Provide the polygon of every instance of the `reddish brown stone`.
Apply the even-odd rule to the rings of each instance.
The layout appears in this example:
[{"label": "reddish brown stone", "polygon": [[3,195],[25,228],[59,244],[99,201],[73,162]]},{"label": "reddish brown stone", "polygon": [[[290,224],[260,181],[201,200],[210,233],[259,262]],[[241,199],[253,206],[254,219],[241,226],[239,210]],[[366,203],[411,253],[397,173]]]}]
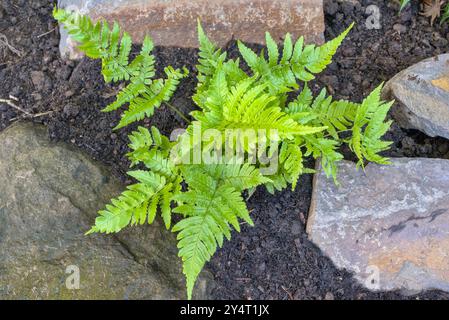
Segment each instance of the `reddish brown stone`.
[{"label": "reddish brown stone", "polygon": [[[137,41],[141,41],[146,34],[150,34],[157,45],[183,47],[197,47],[197,18],[200,18],[204,28],[210,38],[220,46],[224,46],[229,40],[239,39],[247,42],[265,44],[265,31],[269,31],[275,39],[280,40],[288,31],[295,37],[304,35],[307,42],[322,43],[324,39],[323,34],[324,29],[323,6],[322,0],[179,0],[115,0],[111,1],[99,0],[59,0],[59,6],[76,8],[85,13],[95,20],[101,18],[111,21],[117,20],[129,34]],[[72,43],[68,44],[69,48],[63,48],[66,44],[62,43],[62,54],[70,53]]]}]

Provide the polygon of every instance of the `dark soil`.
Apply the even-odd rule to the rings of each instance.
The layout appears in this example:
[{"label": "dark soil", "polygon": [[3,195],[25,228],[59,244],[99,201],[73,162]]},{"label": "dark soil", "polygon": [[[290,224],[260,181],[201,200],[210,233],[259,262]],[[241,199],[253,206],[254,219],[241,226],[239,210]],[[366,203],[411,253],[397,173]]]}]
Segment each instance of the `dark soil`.
[{"label": "dark soil", "polygon": [[[24,113],[4,104],[0,104],[0,131],[19,119],[26,118],[47,124],[52,139],[66,141],[79,147],[95,158],[111,166],[116,175],[126,181],[125,172],[129,164],[123,155],[127,152],[127,135],[136,126],[114,133],[111,129],[117,122],[119,113],[103,114],[99,110],[112,100],[118,89],[114,86],[105,85],[101,76],[99,63],[85,59],[80,62],[66,62],[59,59],[58,48],[59,36],[55,21],[51,18],[52,0],[0,0],[0,33],[6,36],[11,46],[20,51],[21,55],[4,47],[0,47],[0,98],[16,97],[18,106],[29,114]],[[273,196],[261,189],[248,201],[257,225],[253,228],[244,227],[241,234],[237,234],[218,252],[209,265],[215,275],[218,285],[214,293],[215,298],[222,299],[448,299],[449,293],[430,291],[410,298],[395,292],[374,293],[362,288],[347,271],[338,270],[307,238],[305,227],[311,196],[311,175],[304,175],[295,193],[288,190]],[[389,0],[365,0],[345,2],[325,0],[326,22],[326,39],[334,37],[354,20],[357,24],[335,57],[334,62],[314,84],[315,91],[325,85],[335,97],[359,101],[381,82],[389,79],[399,71],[423,59],[449,51],[448,27],[430,26],[428,19],[418,15],[419,9],[417,3],[398,16],[398,5]],[[417,131],[406,131],[394,124],[387,137],[395,142],[389,156],[449,158],[449,142],[441,138],[431,138]],[[160,67],[171,64],[177,67],[186,65],[194,74],[197,50],[170,48],[157,48],[155,53]],[[144,125],[157,125],[166,134],[176,127],[185,127],[185,122],[169,109],[161,107],[154,118],[144,121]],[[187,112],[194,108],[189,99],[195,84],[193,75],[181,86],[172,103]],[[367,30],[365,10],[369,4],[378,4],[382,16],[382,30]],[[230,43],[227,49],[233,56],[237,55],[235,43]]]}]

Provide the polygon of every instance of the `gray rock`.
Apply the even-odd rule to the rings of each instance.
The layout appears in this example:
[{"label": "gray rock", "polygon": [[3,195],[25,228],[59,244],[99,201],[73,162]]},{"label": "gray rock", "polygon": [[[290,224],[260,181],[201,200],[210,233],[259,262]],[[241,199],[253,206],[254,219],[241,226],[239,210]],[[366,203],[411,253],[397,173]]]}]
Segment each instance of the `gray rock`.
[{"label": "gray rock", "polygon": [[[153,226],[133,227],[115,235],[84,235],[94,221],[96,214],[110,199],[122,191],[123,186],[103,167],[68,145],[49,142],[46,131],[44,127],[26,123],[12,125],[0,134],[0,299],[181,299],[186,297],[180,260],[177,256],[176,241],[173,234],[167,231],[159,221]],[[202,276],[195,291],[197,298],[207,298],[213,282],[207,270]],[[74,272],[71,265],[80,270],[80,289],[72,290],[67,288],[66,281],[72,283],[66,271]]]},{"label": "gray rock", "polygon": [[[76,9],[95,20],[103,18],[109,21],[116,20],[132,36],[135,41],[141,41],[147,33],[151,35],[156,45],[163,46],[186,47],[197,47],[197,18],[200,18],[204,28],[211,39],[221,46],[233,39],[238,39],[249,42],[265,44],[265,31],[269,31],[275,40],[280,40],[288,32],[297,37],[303,34],[308,42],[323,43],[324,22],[323,5],[323,0],[261,0],[257,1],[247,0],[192,0],[188,1],[168,0],[58,0],[58,6],[65,8]],[[76,59],[81,56],[74,48],[74,43],[67,37],[67,33],[62,30],[60,48],[62,56]]]},{"label": "gray rock", "polygon": [[388,166],[369,164],[364,172],[356,169],[355,164],[344,160],[339,166],[339,187],[335,186],[332,179],[327,179],[322,171],[315,174],[313,197],[307,225],[307,231],[311,240],[318,245],[325,254],[330,257],[337,267],[352,271],[360,282],[370,289],[390,290],[401,289],[407,294],[415,293],[427,289],[438,289],[449,291],[449,161],[438,159],[422,159],[398,158],[392,160],[393,164]]},{"label": "gray rock", "polygon": [[396,99],[398,103],[392,108],[392,114],[396,121],[403,127],[409,129],[417,129],[422,131],[428,135],[433,137],[438,136],[444,137],[449,139],[449,54],[444,54],[420,62],[401,72],[391,79],[384,88],[383,95],[386,100]]}]

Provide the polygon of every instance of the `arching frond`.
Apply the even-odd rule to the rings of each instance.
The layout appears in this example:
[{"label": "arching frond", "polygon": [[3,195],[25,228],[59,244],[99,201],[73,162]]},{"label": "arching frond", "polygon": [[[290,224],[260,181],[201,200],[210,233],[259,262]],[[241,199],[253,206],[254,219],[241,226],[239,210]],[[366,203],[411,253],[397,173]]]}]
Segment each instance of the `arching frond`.
[{"label": "arching frond", "polygon": [[78,49],[85,53],[88,57],[102,60],[102,73],[106,82],[128,81],[129,83],[119,92],[115,101],[102,110],[106,112],[110,112],[118,109],[129,103],[129,109],[125,111],[120,122],[115,129],[121,128],[136,121],[142,120],[144,116],[151,117],[160,104],[170,100],[181,79],[188,74],[187,69],[183,71],[169,67],[165,69],[166,79],[153,80],[155,73],[154,64],[155,60],[152,51],[154,46],[150,37],[145,37],[140,53],[130,62],[130,55],[132,47],[132,39],[125,31],[121,36],[121,30],[118,24],[114,23],[112,31],[106,21],[100,21],[94,24],[88,16],[83,16],[78,13],[69,11],[55,7],[53,15],[64,27],[72,38],[79,43]]}]

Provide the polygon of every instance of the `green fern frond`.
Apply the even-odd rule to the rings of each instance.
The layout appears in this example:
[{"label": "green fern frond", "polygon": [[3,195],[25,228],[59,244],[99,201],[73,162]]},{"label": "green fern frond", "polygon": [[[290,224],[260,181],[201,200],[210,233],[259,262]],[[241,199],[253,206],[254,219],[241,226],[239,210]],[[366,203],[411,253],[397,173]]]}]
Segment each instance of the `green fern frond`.
[{"label": "green fern frond", "polygon": [[167,229],[169,229],[171,224],[171,204],[175,196],[181,192],[181,184],[182,180],[180,176],[173,182],[168,182],[165,177],[151,171],[136,170],[127,173],[140,183],[129,186],[118,198],[111,200],[111,204],[107,205],[105,210],[100,211],[94,226],[87,234],[98,232],[103,233],[113,233],[118,232],[129,225],[144,224],[147,219],[150,224],[154,222],[158,207],[160,207],[163,220]]},{"label": "green fern frond", "polygon": [[400,10],[398,11],[402,11],[410,2],[410,0],[400,0]]},{"label": "green fern frond", "polygon": [[290,34],[291,33],[287,33],[285,37],[285,38],[283,46],[283,51],[281,61],[281,65],[289,62],[293,54],[293,45],[292,38]]},{"label": "green fern frond", "polygon": [[303,172],[303,154],[299,145],[295,143],[291,142],[284,142],[282,145],[279,156],[279,161],[283,166],[285,171],[288,175],[288,179],[292,186],[292,192],[296,189],[297,182],[300,176]]},{"label": "green fern frond", "polygon": [[194,179],[195,174],[205,174],[211,177],[215,180],[223,182],[230,185],[238,191],[244,192],[243,191],[271,181],[269,179],[263,176],[257,168],[247,163],[243,164],[221,164],[199,165],[191,165],[188,172],[192,175],[191,179]]},{"label": "green fern frond", "polygon": [[353,26],[353,24],[340,35],[336,38],[318,47],[314,45],[308,45],[304,47],[304,37],[299,38],[293,47],[291,37],[289,34],[285,36],[283,56],[279,64],[279,50],[277,44],[267,32],[266,39],[268,50],[268,62],[262,54],[259,56],[241,42],[238,43],[239,50],[243,58],[254,74],[260,75],[266,83],[270,84],[270,88],[271,92],[276,94],[288,92],[298,89],[297,80],[308,82],[314,79],[314,75],[321,72],[332,62],[332,58],[338,48]]},{"label": "green fern frond", "polygon": [[[127,103],[131,102],[140,95],[145,92],[152,83],[152,79],[155,74],[154,61],[154,57],[150,54],[153,47],[152,40],[147,36],[143,42],[143,46],[140,55],[136,57],[130,66],[131,78],[131,82],[123,89],[117,95],[116,101],[106,107],[101,111],[106,112],[115,111]],[[117,74],[115,74],[114,69],[109,69],[109,62],[103,71],[104,74],[107,81],[112,79],[112,81],[117,81],[121,80]]]},{"label": "green fern frond", "polygon": [[262,56],[260,57],[252,50],[245,45],[241,42],[239,40],[238,45],[238,47],[241,55],[246,63],[251,69],[255,74],[260,73],[265,68],[259,64],[262,64],[267,67],[268,67],[268,63],[266,61]]},{"label": "green fern frond", "polygon": [[[110,31],[107,23],[104,24],[98,23],[94,25],[92,21],[86,16],[83,16],[77,13],[68,11],[63,9],[55,8],[53,12],[53,15],[55,19],[64,24],[64,27],[68,32],[71,38],[81,44],[80,49],[89,57],[95,59],[102,58],[106,58],[109,54],[105,44],[104,45],[103,39],[108,39],[110,36]],[[117,32],[112,34],[116,36]],[[117,33],[121,33],[119,29]]]},{"label": "green fern frond", "polygon": [[[167,229],[169,229],[171,224],[171,205],[173,196],[181,192],[183,179],[175,165],[170,159],[170,153],[172,145],[168,138],[161,134],[157,128],[152,127],[150,132],[147,128],[139,127],[137,131],[133,132],[129,137],[131,142],[129,146],[131,150],[127,155],[131,161],[131,165],[135,165],[142,162],[152,174],[157,174],[164,178],[166,183],[162,189],[155,193],[149,201],[148,206],[148,218],[149,224],[153,222],[158,208],[160,208],[163,220]],[[132,173],[131,176],[139,180],[139,177]]]},{"label": "green fern frond", "polygon": [[[179,232],[177,237],[178,241],[179,254],[183,262],[183,273],[186,275],[188,298],[191,299],[194,284],[200,272],[216,251],[217,246],[222,247],[225,236],[229,241],[231,237],[231,226],[240,232],[239,217],[249,223],[253,224],[245,203],[239,191],[225,181],[224,177],[240,175],[242,171],[234,168],[218,167],[212,167],[204,170],[204,173],[199,172],[195,166],[189,166],[184,169],[185,182],[189,185],[189,190],[174,197],[180,204],[174,211],[187,217],[173,227],[173,232]],[[220,174],[222,178],[216,179],[216,174]]]},{"label": "green fern frond", "polygon": [[385,103],[379,106],[377,110],[373,114],[368,125],[366,126],[363,137],[363,144],[364,156],[366,160],[377,163],[382,164],[390,164],[390,161],[386,158],[379,155],[380,152],[388,150],[392,143],[391,141],[384,141],[380,139],[389,129],[393,121],[384,122],[388,112],[392,106],[393,102],[389,103]]},{"label": "green fern frond", "polygon": [[[120,38],[121,30],[118,24],[114,23],[112,31],[106,21],[94,23],[88,16],[84,16],[76,12],[55,8],[53,14],[56,20],[63,24],[65,28],[73,39],[79,43],[78,49],[85,53],[90,58],[102,60],[102,71],[107,82],[125,80],[130,80],[137,66],[131,68],[129,64],[129,55],[131,50],[132,42],[131,37],[125,32]],[[146,42],[152,41],[147,38]]]},{"label": "green fern frond", "polygon": [[[312,44],[305,47],[298,61],[292,61],[292,65],[300,64],[304,64],[305,69],[312,74],[316,74],[321,72],[332,62],[332,58],[343,41],[354,25],[353,22],[346,30],[333,40],[327,42],[323,45],[315,48]],[[301,80],[306,81],[305,78]]]},{"label": "green fern frond", "polygon": [[181,79],[187,76],[187,72],[182,72],[178,69],[174,70],[171,66],[164,69],[167,79],[159,79],[152,82],[140,96],[133,100],[130,104],[129,109],[124,112],[118,125],[113,129],[116,130],[122,128],[134,122],[141,120],[146,117],[151,117],[154,113],[155,109],[159,107],[164,102],[169,102]]},{"label": "green fern frond", "polygon": [[391,142],[381,140],[381,137],[387,132],[391,125],[391,121],[384,122],[388,112],[394,102],[386,103],[381,100],[381,91],[383,87],[383,82],[365,99],[357,110],[352,129],[352,136],[348,141],[351,149],[359,159],[358,166],[364,167],[364,161],[366,160],[382,164],[387,164],[389,163],[388,159],[379,155],[380,152],[387,150],[391,143]]},{"label": "green fern frond", "polygon": [[[216,71],[209,81],[210,85],[208,86],[207,90],[197,90],[197,92],[193,98],[194,102],[204,111],[209,111],[214,113],[221,114],[222,108],[229,94],[229,87],[228,82],[226,78],[226,74],[222,66],[218,66]],[[192,115],[200,113],[200,112],[193,111]]]},{"label": "green fern frond", "polygon": [[211,96],[209,90],[215,80],[220,80],[222,83],[225,82],[232,86],[238,82],[248,77],[244,71],[240,67],[240,63],[239,59],[234,60],[230,59],[226,61],[227,56],[226,52],[222,52],[216,45],[211,42],[204,32],[200,22],[198,21],[199,55],[197,67],[198,73],[198,83],[196,92],[192,98],[195,103],[200,107],[203,108],[205,103]]},{"label": "green fern frond", "polygon": [[138,83],[131,83],[120,91],[117,95],[116,100],[101,111],[106,112],[110,112],[118,109],[128,102],[132,101],[142,93],[146,91],[147,88],[145,84],[140,82],[136,82]]},{"label": "green fern frond", "polygon": [[268,64],[271,68],[272,67],[278,64],[279,58],[279,50],[277,44],[271,36],[270,33],[266,32],[265,37],[266,35],[266,42],[268,54]]},{"label": "green fern frond", "polygon": [[152,52],[154,45],[150,37],[145,36],[140,53],[131,63],[129,59],[132,47],[132,39],[125,31],[120,38],[121,30],[118,24],[115,22],[111,31],[106,21],[99,21],[94,25],[89,17],[55,7],[53,14],[56,20],[63,24],[71,37],[79,43],[78,48],[89,57],[102,60],[102,73],[106,82],[129,81],[128,85],[117,95],[116,101],[104,108],[104,112],[114,111],[129,103],[129,109],[125,111],[120,122],[114,129],[118,129],[137,121],[142,120],[145,116],[150,117],[161,104],[170,100],[181,79],[187,75],[187,70],[181,71],[168,66],[165,70],[167,79],[152,80],[155,74],[154,64],[155,60]]},{"label": "green fern frond", "polygon": [[200,87],[206,84],[208,79],[212,78],[215,73],[218,65],[222,65],[227,57],[226,52],[222,53],[220,49],[217,49],[215,45],[209,40],[204,31],[199,20],[198,21],[198,37],[200,46],[199,47],[199,56],[197,68],[198,72],[198,86]]},{"label": "green fern frond", "polygon": [[[160,154],[160,158],[165,159],[163,165],[161,161],[161,167],[168,167],[168,158],[172,144],[166,136],[162,135],[156,127],[151,127],[151,132],[146,128],[142,127],[138,127],[138,130],[131,133],[129,137],[131,143],[128,145],[131,150],[127,155],[131,162],[131,167],[139,163],[147,163],[151,159],[155,157],[151,150],[155,151],[155,154]],[[155,166],[147,165],[149,169],[153,168]],[[160,170],[158,171],[161,173],[164,171]],[[169,172],[166,169],[165,172]]]},{"label": "green fern frond", "polygon": [[228,226],[222,226],[223,219],[216,221],[210,211],[217,209],[203,210],[204,208],[198,208],[194,206],[184,206],[182,211],[179,206],[175,211],[183,213],[184,209],[190,212],[196,212],[197,215],[183,219],[174,226],[172,230],[179,233],[177,237],[178,241],[179,256],[183,259],[183,272],[186,277],[188,299],[191,299],[194,285],[198,276],[205,265],[215,253],[217,249],[217,244],[221,246],[223,242],[223,233],[229,233]]},{"label": "green fern frond", "polygon": [[338,132],[347,131],[352,125],[359,107],[358,104],[343,100],[336,101],[332,101],[332,96],[326,96],[326,91],[324,88],[321,92],[312,102],[312,96],[310,91],[306,86],[304,89],[296,100],[290,103],[286,111],[290,116],[301,124],[326,126],[329,133],[334,139],[339,139]]},{"label": "green fern frond", "polygon": [[342,144],[337,140],[333,140],[322,137],[315,137],[305,137],[306,143],[306,150],[305,156],[312,156],[316,159],[321,159],[321,165],[327,177],[333,177],[335,183],[338,184],[337,179],[337,163],[344,159],[343,155],[338,152],[338,147]]},{"label": "green fern frond", "polygon": [[233,129],[237,129],[272,130],[277,130],[282,138],[292,139],[296,135],[305,135],[320,132],[326,129],[325,127],[316,127],[304,126],[297,123],[281,110],[275,97],[265,92],[266,84],[252,86],[255,78],[250,78],[240,82],[239,84],[232,88],[223,107],[223,113],[221,118],[214,117],[212,122],[207,116],[207,111],[201,119],[195,114],[193,115],[203,122],[202,123],[205,128],[214,128],[220,130]]},{"label": "green fern frond", "polygon": [[164,177],[154,173],[146,171],[132,171],[127,174],[139,180],[139,183],[130,186],[117,198],[111,200],[111,204],[107,205],[105,210],[99,211],[99,216],[96,218],[94,227],[87,234],[98,232],[103,233],[114,233],[118,232],[130,224],[144,224],[146,215],[149,200],[165,186],[166,182]]},{"label": "green fern frond", "polygon": [[266,183],[265,186],[267,190],[270,194],[275,194],[276,191],[281,191],[287,188],[287,187],[289,183],[288,178],[288,174],[287,177],[284,173],[284,169],[285,168],[281,167],[276,175],[269,176],[270,180],[270,182]]},{"label": "green fern frond", "polygon": [[231,87],[236,85],[238,83],[249,77],[240,67],[240,59],[238,58],[234,60],[231,59],[227,61],[223,64],[223,69],[225,72],[227,79],[228,82]]}]

